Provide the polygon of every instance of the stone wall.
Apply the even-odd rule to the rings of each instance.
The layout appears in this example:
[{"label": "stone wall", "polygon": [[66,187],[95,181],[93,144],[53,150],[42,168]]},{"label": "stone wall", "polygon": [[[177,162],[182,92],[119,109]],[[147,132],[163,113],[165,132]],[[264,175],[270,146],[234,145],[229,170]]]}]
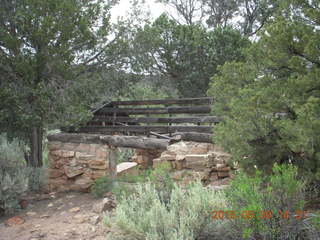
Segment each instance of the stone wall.
[{"label": "stone wall", "polygon": [[92,144],[87,144],[79,143],[81,144],[54,142],[49,142],[48,146],[49,150],[49,181],[48,185],[49,191],[67,191],[71,190],[78,191],[88,191],[96,179],[107,174],[108,174],[108,148],[106,145]]},{"label": "stone wall", "polygon": [[230,155],[218,147],[213,144],[208,143],[186,142],[181,141],[181,142],[176,143],[169,146],[166,151],[158,151],[142,150],[140,149],[136,150],[134,157],[132,158],[137,164],[143,168],[147,166],[151,166],[155,167],[160,164],[167,162],[172,169],[171,174],[175,180],[187,183],[195,179],[199,179],[203,182],[207,184],[220,181],[226,184],[232,175],[232,170],[229,163]]},{"label": "stone wall", "polygon": [[[171,174],[172,178],[183,183],[187,183],[195,179],[199,179],[203,182],[208,184],[222,180],[226,183],[232,174],[232,170],[229,164],[230,155],[226,153],[221,149],[212,144],[207,143],[185,142],[182,141],[171,145],[165,151],[161,150],[154,150],[136,149],[134,155],[131,159],[132,162],[126,162],[122,163],[117,166],[117,175],[130,174],[136,174],[150,167],[155,167],[160,164],[166,162],[171,168]],[[49,142],[48,146],[49,150],[49,178],[48,191],[88,191],[96,179],[109,174],[109,167],[108,156],[110,151],[107,145],[91,144],[80,144],[56,142]]]}]

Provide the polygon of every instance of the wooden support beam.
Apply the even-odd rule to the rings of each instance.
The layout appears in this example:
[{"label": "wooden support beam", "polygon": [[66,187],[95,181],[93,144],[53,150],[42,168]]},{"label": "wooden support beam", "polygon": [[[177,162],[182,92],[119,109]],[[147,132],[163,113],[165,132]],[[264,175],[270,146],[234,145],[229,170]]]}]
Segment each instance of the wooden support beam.
[{"label": "wooden support beam", "polygon": [[185,132],[194,132],[211,133],[212,131],[212,127],[208,126],[155,126],[135,126],[131,125],[129,126],[92,126],[80,127],[79,130],[74,130],[74,132],[71,128],[68,132],[89,133],[108,133],[127,132],[144,133],[149,132],[164,133]]},{"label": "wooden support beam", "polygon": [[155,114],[207,114],[211,112],[211,108],[208,104],[203,106],[194,106],[178,107],[158,108],[112,108],[108,107],[100,109],[99,112],[101,114],[115,114],[113,113],[121,114],[134,115]]},{"label": "wooden support beam", "polygon": [[111,179],[111,183],[114,184],[115,184],[117,173],[117,148],[115,146],[109,145],[109,152],[108,156],[109,168],[109,178]]},{"label": "wooden support beam", "polygon": [[170,141],[166,139],[149,138],[134,136],[118,136],[106,135],[92,134],[58,133],[59,134],[54,134],[47,137],[49,141],[53,141],[66,142],[75,143],[98,144],[105,144],[116,147],[140,148],[143,149],[166,149]]},{"label": "wooden support beam", "polygon": [[[197,117],[146,117],[116,117],[116,122],[129,123],[136,123],[134,124],[143,123],[219,123],[222,119],[221,117],[211,116],[201,116]],[[99,122],[103,122],[112,123],[114,118],[113,117],[103,116],[95,116],[91,122],[90,120],[90,123]]]},{"label": "wooden support beam", "polygon": [[200,142],[213,143],[212,137],[213,139],[213,134],[202,133],[194,132],[177,132],[179,133],[174,133],[172,139],[174,141],[189,141]]}]

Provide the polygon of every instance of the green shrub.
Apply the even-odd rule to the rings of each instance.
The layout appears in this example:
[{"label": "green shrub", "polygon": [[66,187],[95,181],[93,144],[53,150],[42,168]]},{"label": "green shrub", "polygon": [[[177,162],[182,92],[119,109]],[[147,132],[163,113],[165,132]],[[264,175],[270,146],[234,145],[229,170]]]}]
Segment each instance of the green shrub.
[{"label": "green shrub", "polygon": [[169,162],[165,162],[160,164],[159,164],[155,167],[153,171],[151,171],[148,179],[154,184],[157,191],[161,199],[161,200],[165,202],[169,200],[170,198],[171,193],[174,187],[174,182],[170,175],[171,166]]},{"label": "green shrub", "polygon": [[[229,209],[236,211],[239,217],[236,219],[230,219],[230,224],[235,238],[246,239],[314,239],[315,230],[308,220],[303,218],[304,203],[304,190],[305,184],[297,178],[297,167],[290,165],[279,165],[275,164],[273,168],[273,174],[265,177],[258,170],[254,176],[249,176],[243,173],[238,174],[232,182],[230,187],[226,193]],[[302,216],[301,220],[298,216]]]},{"label": "green shrub", "polygon": [[98,178],[95,182],[91,188],[91,192],[95,198],[99,198],[103,197],[104,194],[111,191],[113,186],[113,182],[112,181],[109,177],[105,176]]},{"label": "green shrub", "polygon": [[28,167],[30,168],[26,168],[26,170],[28,181],[28,190],[31,191],[38,192],[36,191],[41,191],[43,188],[47,183],[48,176],[47,175],[47,167],[35,168]]},{"label": "green shrub", "polygon": [[[223,193],[213,191],[203,187],[201,183],[197,182],[183,189],[175,184],[173,188],[168,202],[164,202],[160,196],[155,185],[149,182],[145,184],[137,184],[136,193],[129,196],[120,201],[116,209],[114,219],[105,219],[108,224],[115,224],[122,232],[122,239],[139,239],[157,240],[161,239],[172,240],[187,240],[196,239],[204,234],[213,223],[216,227],[219,223],[217,222],[214,223],[210,217],[213,209],[218,208],[224,208],[225,204],[225,199]],[[118,235],[112,234],[108,236],[111,239],[121,239]]]},{"label": "green shrub", "polygon": [[27,167],[24,157],[24,151],[26,150],[26,146],[22,142],[17,139],[11,139],[11,141],[8,141],[6,134],[1,134],[0,137],[0,209],[4,209],[7,213],[14,209],[19,207],[18,202],[20,196],[24,193],[28,191],[38,191],[42,189],[47,182],[46,168],[35,168]]},{"label": "green shrub", "polygon": [[28,178],[28,170],[27,172],[25,168],[20,169],[18,167],[14,172],[10,172],[10,173],[0,169],[0,209],[2,208],[3,209],[7,212],[11,212],[13,209],[18,208],[18,204],[19,198],[22,194],[28,190],[29,179]]},{"label": "green shrub", "polygon": [[134,152],[134,150],[130,148],[120,148],[117,152],[117,162],[118,164],[124,162],[128,162],[131,157],[133,156]]}]

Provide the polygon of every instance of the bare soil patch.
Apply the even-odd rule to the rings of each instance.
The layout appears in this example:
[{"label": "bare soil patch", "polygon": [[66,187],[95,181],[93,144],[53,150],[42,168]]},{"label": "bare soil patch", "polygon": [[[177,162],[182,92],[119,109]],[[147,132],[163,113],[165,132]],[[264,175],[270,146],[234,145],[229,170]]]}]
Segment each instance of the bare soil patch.
[{"label": "bare soil patch", "polygon": [[[93,211],[93,206],[100,203],[101,199],[95,199],[88,193],[52,193],[38,195],[29,199],[27,208],[15,213],[14,215],[7,216],[0,218],[0,240],[67,240],[71,239],[76,240],[105,240],[108,231],[107,227],[103,224],[103,213],[97,213]],[[8,226],[5,221],[13,217],[23,218],[24,222],[19,221],[15,224]]]}]

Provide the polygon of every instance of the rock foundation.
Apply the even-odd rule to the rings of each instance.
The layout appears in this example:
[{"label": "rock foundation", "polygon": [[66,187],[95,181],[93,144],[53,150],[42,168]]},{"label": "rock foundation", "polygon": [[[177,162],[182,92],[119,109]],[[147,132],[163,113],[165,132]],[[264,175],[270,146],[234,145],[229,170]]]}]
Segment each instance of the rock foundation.
[{"label": "rock foundation", "polygon": [[48,185],[49,191],[89,191],[91,186],[97,178],[108,174],[108,150],[107,146],[96,144],[79,144],[55,142],[51,142],[48,144],[49,152],[49,161],[50,165],[49,172],[49,183]]},{"label": "rock foundation", "polygon": [[[140,170],[144,170],[150,167],[154,168],[161,164],[166,163],[171,167],[171,175],[174,180],[187,183],[195,179],[199,179],[205,183],[217,182],[228,179],[232,174],[232,170],[229,164],[230,155],[226,153],[221,149],[212,144],[208,143],[184,142],[183,141],[170,145],[165,151],[153,150],[136,149],[131,162],[122,163],[117,166],[117,175],[132,174],[138,175]],[[95,180],[100,177],[105,176],[109,174],[109,166],[108,157],[110,149],[106,145],[94,144],[79,144],[56,142],[49,142],[48,146],[49,150],[49,161],[50,162],[48,191],[89,191]]]}]

